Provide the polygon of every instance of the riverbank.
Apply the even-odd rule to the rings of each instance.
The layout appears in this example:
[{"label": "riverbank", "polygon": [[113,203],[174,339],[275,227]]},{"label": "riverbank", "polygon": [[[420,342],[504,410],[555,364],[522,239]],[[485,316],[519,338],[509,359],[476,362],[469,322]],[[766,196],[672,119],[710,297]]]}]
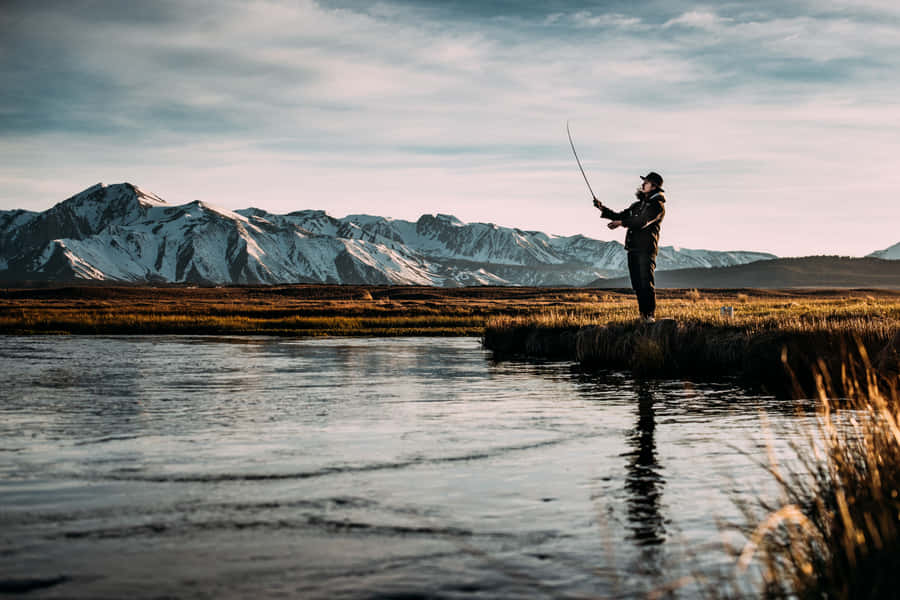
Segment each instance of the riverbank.
[{"label": "riverbank", "polygon": [[[878,290],[659,290],[659,322],[647,328],[635,319],[636,306],[630,290],[604,291],[568,288],[521,288],[499,287],[445,288],[394,286],[293,285],[289,286],[198,287],[94,286],[0,290],[0,334],[150,335],[155,334],[321,336],[479,336],[498,359],[513,357],[574,360],[592,368],[629,369],[642,376],[706,376],[739,375],[750,383],[783,393],[793,385],[781,361],[785,349],[788,365],[803,379],[803,389],[810,389],[812,366],[823,360],[837,377],[848,355],[862,347],[881,372],[896,367],[900,309],[900,293]],[[732,306],[735,316],[726,319],[719,314],[721,306]]]},{"label": "riverbank", "polygon": [[721,316],[709,299],[674,300],[661,304],[660,321],[648,325],[620,312],[611,311],[606,322],[574,312],[550,312],[529,317],[497,317],[485,324],[484,345],[499,358],[523,358],[577,361],[588,368],[607,368],[629,370],[639,377],[712,377],[731,375],[740,377],[746,384],[780,396],[812,397],[816,389],[816,374],[822,374],[839,393],[843,390],[842,378],[855,370],[861,373],[869,367],[886,378],[895,380],[900,366],[900,306],[895,299],[869,295],[857,298],[792,298],[785,301],[745,297],[734,308],[734,317]]}]

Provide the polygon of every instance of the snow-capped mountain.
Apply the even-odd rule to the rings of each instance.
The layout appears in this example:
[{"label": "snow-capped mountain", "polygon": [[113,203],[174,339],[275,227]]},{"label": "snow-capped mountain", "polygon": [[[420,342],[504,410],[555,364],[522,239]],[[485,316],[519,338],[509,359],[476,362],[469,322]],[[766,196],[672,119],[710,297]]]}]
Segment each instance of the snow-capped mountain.
[{"label": "snow-capped mountain", "polygon": [[[596,240],[579,235],[566,237],[482,223],[464,223],[449,215],[424,215],[415,222],[368,215],[350,215],[339,220],[319,210],[303,210],[279,216],[257,208],[229,211],[201,201],[172,206],[157,196],[128,183],[109,185],[97,184],[43,212],[0,211],[0,278],[7,280],[100,280],[142,282],[191,282],[224,284],[317,282],[329,283],[414,284],[445,286],[478,285],[582,285],[602,277],[622,276],[626,271],[626,254],[620,242]],[[774,258],[771,254],[680,249],[661,247],[657,265],[659,270],[733,265]]]},{"label": "snow-capped mountain", "polygon": [[885,249],[877,251],[866,256],[868,257],[875,258],[879,258],[887,260],[900,260],[900,242]]}]

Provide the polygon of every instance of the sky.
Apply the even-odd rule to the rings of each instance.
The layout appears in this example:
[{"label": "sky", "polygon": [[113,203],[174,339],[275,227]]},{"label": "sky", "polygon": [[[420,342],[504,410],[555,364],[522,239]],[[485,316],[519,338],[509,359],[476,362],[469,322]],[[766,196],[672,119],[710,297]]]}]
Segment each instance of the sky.
[{"label": "sky", "polygon": [[567,120],[595,194],[616,210],[630,204],[641,174],[654,170],[664,175],[668,201],[660,243],[688,248],[768,251],[784,257],[823,254],[860,256],[900,242],[900,51],[900,4],[892,0],[800,0],[700,3],[684,1],[357,1],[14,1],[3,0],[0,9],[0,209],[42,210],[96,183],[130,182],[178,205],[197,199],[230,209],[256,207],[278,213],[319,208],[336,217],[359,213],[414,220],[423,214],[450,213],[463,220],[620,241],[624,234],[605,229],[572,155],[566,132]]}]

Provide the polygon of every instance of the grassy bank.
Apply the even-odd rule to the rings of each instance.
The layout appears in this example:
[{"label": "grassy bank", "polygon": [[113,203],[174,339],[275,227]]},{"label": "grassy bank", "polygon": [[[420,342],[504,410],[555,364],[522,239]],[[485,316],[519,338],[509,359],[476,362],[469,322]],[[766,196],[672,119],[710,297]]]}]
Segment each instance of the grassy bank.
[{"label": "grassy bank", "polygon": [[881,375],[863,360],[860,366],[846,365],[840,381],[843,398],[840,410],[835,409],[833,399],[839,395],[834,381],[823,371],[816,372],[818,426],[807,434],[807,443],[794,446],[798,459],[787,467],[773,464],[769,467],[780,488],[782,497],[775,501],[761,500],[755,504],[740,503],[746,520],[737,526],[746,536],[746,543],[735,550],[739,572],[755,564],[760,568],[763,583],[759,589],[734,591],[724,597],[744,597],[859,600],[896,597],[900,578],[900,425],[900,394],[895,386],[886,390],[878,383]]},{"label": "grassy bank", "polygon": [[523,357],[576,360],[589,367],[628,369],[640,376],[701,376],[740,375],[749,383],[779,395],[812,395],[814,391],[813,367],[838,376],[843,365],[859,356],[860,349],[872,357],[875,370],[888,374],[897,373],[897,348],[900,329],[900,300],[894,295],[800,296],[786,297],[735,295],[734,318],[722,317],[718,310],[727,297],[704,297],[702,293],[689,291],[681,298],[671,298],[660,301],[659,322],[647,326],[634,319],[633,307],[616,304],[596,310],[553,310],[534,315],[493,317],[485,323],[484,345],[500,357]]}]

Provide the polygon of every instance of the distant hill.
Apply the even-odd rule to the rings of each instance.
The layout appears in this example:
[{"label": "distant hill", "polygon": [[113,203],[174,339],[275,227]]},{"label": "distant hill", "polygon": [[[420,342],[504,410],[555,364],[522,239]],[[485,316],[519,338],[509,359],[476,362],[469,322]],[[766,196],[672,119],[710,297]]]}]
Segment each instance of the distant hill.
[{"label": "distant hill", "polygon": [[868,255],[868,257],[885,259],[892,260],[896,260],[900,259],[900,242],[885,249],[874,252]]},{"label": "distant hill", "polygon": [[[758,261],[741,265],[703,269],[692,268],[656,272],[656,286],[662,288],[779,288],[812,287],[818,288],[845,287],[900,288],[900,261],[875,258],[856,258],[832,256],[814,256],[798,258],[786,258]],[[630,288],[630,280],[626,277],[599,279],[586,286],[596,288]]]}]

